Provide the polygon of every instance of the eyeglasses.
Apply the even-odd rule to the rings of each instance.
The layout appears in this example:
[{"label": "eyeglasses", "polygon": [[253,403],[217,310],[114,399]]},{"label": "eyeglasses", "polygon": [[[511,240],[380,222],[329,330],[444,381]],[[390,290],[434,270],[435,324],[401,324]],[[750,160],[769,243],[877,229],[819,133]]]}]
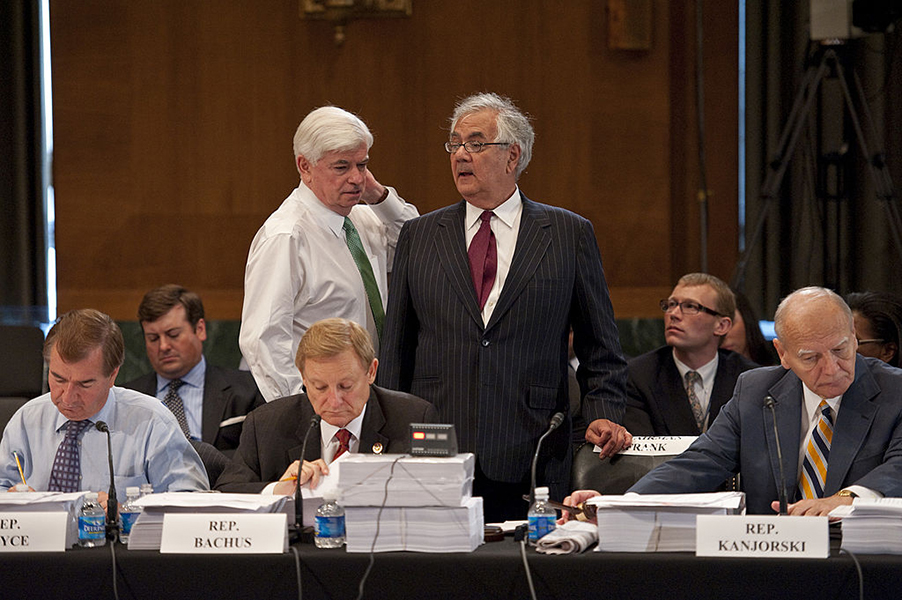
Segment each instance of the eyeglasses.
[{"label": "eyeglasses", "polygon": [[678,306],[684,315],[694,315],[703,312],[716,316],[725,316],[720,313],[696,302],[688,301],[679,302],[673,299],[662,299],[659,304],[661,310],[665,313],[673,312]]},{"label": "eyeglasses", "polygon": [[859,346],[865,344],[875,343],[876,344],[885,343],[885,340],[881,339],[858,339],[857,342]]},{"label": "eyeglasses", "polygon": [[449,154],[455,154],[460,147],[464,147],[467,152],[471,154],[482,152],[486,146],[508,146],[512,143],[502,142],[486,142],[468,141],[463,143],[451,142],[445,142],[444,147]]}]

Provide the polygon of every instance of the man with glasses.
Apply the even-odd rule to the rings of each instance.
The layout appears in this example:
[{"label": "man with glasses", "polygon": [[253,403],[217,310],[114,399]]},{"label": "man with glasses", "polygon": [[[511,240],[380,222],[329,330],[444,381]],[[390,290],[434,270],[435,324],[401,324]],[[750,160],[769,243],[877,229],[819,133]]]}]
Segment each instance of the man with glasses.
[{"label": "man with glasses", "polygon": [[[602,456],[612,455],[632,440],[620,423],[624,405],[625,367],[593,227],[589,221],[563,209],[533,202],[524,196],[516,183],[530,161],[534,136],[529,120],[509,99],[488,92],[466,98],[455,107],[447,150],[453,177],[463,201],[406,223],[400,234],[393,271],[379,381],[385,387],[412,393],[434,403],[442,420],[455,424],[461,450],[477,454],[474,494],[483,497],[487,522],[525,518],[528,506],[521,496],[530,491],[530,464],[538,441],[556,412],[568,413],[568,334],[572,324],[585,420],[591,421],[586,438],[603,446]],[[537,473],[538,484],[551,486],[552,497],[562,498],[568,485],[571,459],[570,418],[543,442]]]},{"label": "man with glasses", "polygon": [[659,302],[664,315],[666,345],[628,361],[627,406],[624,424],[632,435],[679,435],[696,436],[705,431],[731,396],[739,374],[757,365],[739,354],[719,348],[731,327],[735,306],[734,294],[726,283],[714,276],[703,273],[690,273],[681,278],[669,297]]}]

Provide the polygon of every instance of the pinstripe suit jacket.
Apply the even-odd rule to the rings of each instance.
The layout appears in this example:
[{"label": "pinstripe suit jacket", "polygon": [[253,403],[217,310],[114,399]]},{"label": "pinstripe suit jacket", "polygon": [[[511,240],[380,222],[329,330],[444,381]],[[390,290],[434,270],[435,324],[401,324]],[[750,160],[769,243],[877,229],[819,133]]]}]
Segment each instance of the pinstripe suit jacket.
[{"label": "pinstripe suit jacket", "polygon": [[[523,209],[515,251],[504,287],[489,323],[484,326],[470,274],[464,236],[465,201],[407,222],[400,233],[392,275],[386,323],[380,353],[379,381],[382,386],[409,392],[433,402],[442,420],[456,425],[461,451],[476,452],[486,476],[495,481],[521,482],[528,473],[536,442],[557,410],[569,414],[567,359],[569,326],[575,330],[574,346],[581,365],[577,375],[583,396],[583,414],[588,422],[601,417],[620,423],[624,411],[626,370],[593,227],[589,221],[569,211],[533,202],[521,194]],[[568,422],[543,442],[540,482],[551,485],[568,483],[571,457]]]}]

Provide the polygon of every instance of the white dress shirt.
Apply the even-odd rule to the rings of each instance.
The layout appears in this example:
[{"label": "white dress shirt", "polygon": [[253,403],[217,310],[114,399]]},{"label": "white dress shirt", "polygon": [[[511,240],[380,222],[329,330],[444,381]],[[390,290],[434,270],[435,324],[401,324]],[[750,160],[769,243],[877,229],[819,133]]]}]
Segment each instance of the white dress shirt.
[{"label": "white dress shirt", "polygon": [[[494,283],[482,312],[484,325],[488,323],[502,291],[504,283],[509,272],[516,245],[522,212],[522,203],[519,188],[515,188],[514,192],[507,200],[492,211],[494,214],[489,223],[496,240],[497,268]],[[481,226],[480,217],[485,210],[466,203],[465,227],[466,245],[467,249]]]},{"label": "white dress shirt", "polygon": [[703,430],[706,430],[709,424],[710,414],[710,400],[713,390],[713,386],[719,359],[719,354],[715,352],[714,358],[703,366],[697,369],[692,369],[677,358],[674,352],[673,358],[679,373],[682,385],[686,389],[685,377],[688,372],[694,370],[701,376],[701,383],[695,386],[695,391],[702,409],[705,418]]},{"label": "white dress shirt", "polygon": [[[322,204],[311,190],[301,183],[259,229],[250,247],[245,276],[245,291],[239,338],[240,348],[263,396],[267,401],[301,392],[302,380],[294,361],[300,338],[313,323],[328,317],[343,317],[367,327],[376,345],[378,340],[361,276],[346,244],[343,228],[344,218]],[[419,215],[416,207],[403,201],[391,187],[388,197],[378,205],[356,205],[348,215],[357,230],[369,259],[385,306],[388,297],[387,278],[399,232],[404,222]]]}]

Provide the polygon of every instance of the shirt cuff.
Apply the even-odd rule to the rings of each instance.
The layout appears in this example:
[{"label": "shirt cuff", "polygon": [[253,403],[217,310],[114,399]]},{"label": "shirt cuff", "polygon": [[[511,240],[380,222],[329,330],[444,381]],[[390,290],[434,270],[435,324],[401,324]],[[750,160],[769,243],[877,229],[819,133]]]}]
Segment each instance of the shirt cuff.
[{"label": "shirt cuff", "polygon": [[389,186],[385,186],[389,193],[385,200],[378,204],[368,205],[375,213],[381,221],[389,223],[404,219],[405,215],[404,212],[406,204],[398,195],[395,189]]},{"label": "shirt cuff", "polygon": [[262,495],[274,495],[274,490],[276,486],[279,482],[271,482],[259,493]]},{"label": "shirt cuff", "polygon": [[884,497],[882,493],[859,485],[854,485],[841,488],[853,492],[857,497],[867,499],[879,499]]}]

